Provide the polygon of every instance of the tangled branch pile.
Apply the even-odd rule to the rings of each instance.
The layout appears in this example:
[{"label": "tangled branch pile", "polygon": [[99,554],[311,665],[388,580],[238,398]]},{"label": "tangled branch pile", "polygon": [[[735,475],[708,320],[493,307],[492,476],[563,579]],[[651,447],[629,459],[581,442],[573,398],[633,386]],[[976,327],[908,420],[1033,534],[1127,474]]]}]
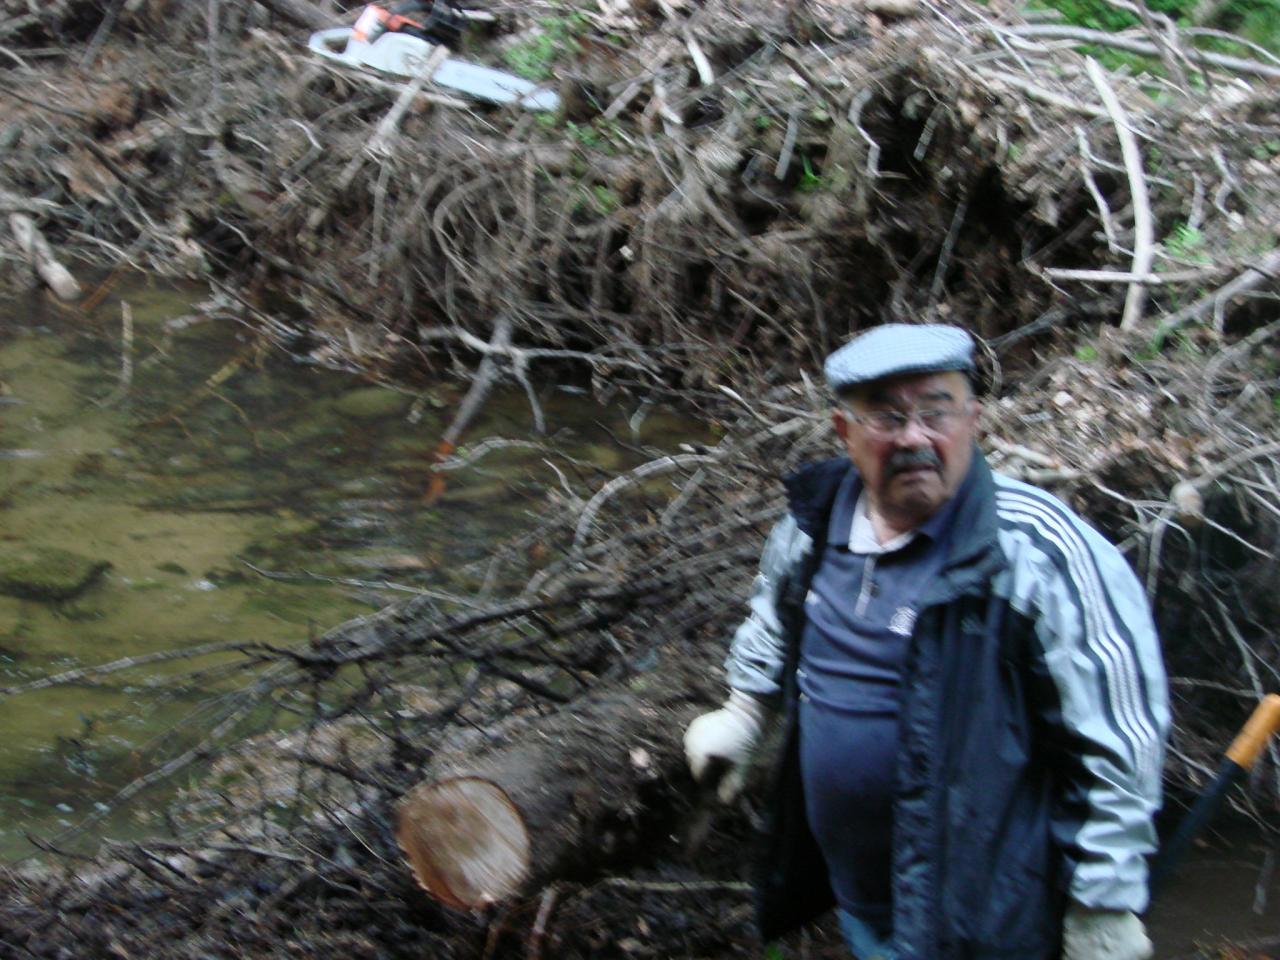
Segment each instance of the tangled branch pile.
[{"label": "tangled branch pile", "polygon": [[[95,955],[247,955],[449,956],[726,955],[746,936],[745,894],[730,885],[682,899],[666,885],[698,878],[669,841],[670,819],[690,804],[670,736],[629,745],[652,752],[654,775],[586,801],[617,841],[512,907],[470,919],[443,913],[413,893],[389,830],[391,804],[443,756],[509,744],[522,724],[620,686],[671,715],[717,695],[714,662],[739,605],[761,531],[780,508],[775,475],[830,448],[820,395],[804,374],[851,332],[881,320],[953,320],[985,341],[987,448],[996,466],[1056,490],[1122,546],[1148,587],[1165,640],[1178,722],[1167,776],[1176,787],[1199,783],[1252,699],[1280,683],[1280,372],[1275,297],[1280,62],[1262,50],[1205,45],[1206,33],[1159,28],[1108,36],[1024,18],[999,4],[740,0],[491,4],[497,26],[463,53],[556,79],[565,106],[558,117],[465,104],[446,91],[355,75],[307,57],[301,29],[325,20],[301,0],[170,4],[49,2],[35,12],[8,0],[0,84],[16,101],[1,135],[0,192],[7,211],[33,215],[60,254],[159,272],[208,272],[265,332],[310,361],[523,382],[554,377],[678,398],[728,426],[725,442],[656,461],[595,491],[564,480],[537,529],[497,551],[480,579],[518,571],[524,585],[501,597],[420,599],[287,652],[244,645],[253,699],[274,698],[311,718],[304,733],[272,748],[256,740],[224,763],[235,789],[202,797],[225,823],[182,840],[121,849],[96,884],[16,877],[4,910],[9,941],[42,957],[92,941]],[[1149,56],[1154,73],[1105,72],[1077,50]],[[1280,767],[1274,752],[1255,778],[1248,803],[1275,807]],[[712,853],[728,876],[737,824]],[[222,745],[212,738],[180,761],[200,760]],[[631,874],[600,883],[601,863]],[[28,250],[4,250],[15,275]],[[553,547],[530,570],[530,544]]]}]

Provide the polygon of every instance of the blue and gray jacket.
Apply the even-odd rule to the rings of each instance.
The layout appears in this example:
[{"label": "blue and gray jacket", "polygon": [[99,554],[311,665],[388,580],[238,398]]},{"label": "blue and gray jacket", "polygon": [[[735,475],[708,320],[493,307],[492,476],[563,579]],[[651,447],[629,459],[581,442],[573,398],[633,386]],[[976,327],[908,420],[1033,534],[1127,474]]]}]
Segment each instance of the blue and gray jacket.
[{"label": "blue and gray jacket", "polygon": [[[1031,486],[994,473],[975,449],[972,479],[958,506],[944,570],[928,588],[916,621],[901,682],[900,745],[895,774],[893,858],[894,941],[898,956],[915,960],[1035,960],[1057,956],[1067,898],[1093,908],[1141,911],[1147,906],[1147,855],[1153,852],[1168,704],[1161,653],[1143,591],[1119,551],[1057,499]],[[774,782],[756,882],[761,933],[768,940],[819,914],[833,903],[823,861],[806,824],[795,732],[797,694],[795,674],[804,619],[803,602],[823,547],[835,493],[852,465],[844,458],[810,466],[787,480],[790,510],[768,537],[746,619],[735,634],[727,664],[730,686],[761,697],[782,697],[788,729]]]}]

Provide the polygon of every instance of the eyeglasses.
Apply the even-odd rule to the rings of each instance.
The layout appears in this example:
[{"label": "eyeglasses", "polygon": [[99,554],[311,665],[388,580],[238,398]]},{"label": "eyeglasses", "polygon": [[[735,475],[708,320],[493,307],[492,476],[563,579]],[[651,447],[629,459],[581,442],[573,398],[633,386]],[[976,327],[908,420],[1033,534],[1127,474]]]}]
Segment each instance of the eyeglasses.
[{"label": "eyeglasses", "polygon": [[945,435],[952,426],[954,420],[968,409],[967,405],[961,408],[925,408],[913,410],[909,413],[892,410],[879,410],[864,414],[857,414],[845,407],[844,412],[847,418],[862,425],[872,435],[887,439],[902,433],[912,421],[918,422],[925,433],[935,436]]}]

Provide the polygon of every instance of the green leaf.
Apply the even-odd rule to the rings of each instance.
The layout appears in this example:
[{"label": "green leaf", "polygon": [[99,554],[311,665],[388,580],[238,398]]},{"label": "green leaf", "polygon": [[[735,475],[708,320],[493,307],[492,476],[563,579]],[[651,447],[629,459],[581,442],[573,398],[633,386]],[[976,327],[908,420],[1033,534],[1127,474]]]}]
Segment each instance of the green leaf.
[{"label": "green leaf", "polygon": [[1169,255],[1178,259],[1204,264],[1210,263],[1211,259],[1205,251],[1205,237],[1199,229],[1184,223],[1176,225],[1163,242],[1164,249]]},{"label": "green leaf", "polygon": [[801,156],[803,171],[796,189],[801,192],[815,192],[825,187],[825,181],[823,177],[814,171],[810,160],[807,156]]}]

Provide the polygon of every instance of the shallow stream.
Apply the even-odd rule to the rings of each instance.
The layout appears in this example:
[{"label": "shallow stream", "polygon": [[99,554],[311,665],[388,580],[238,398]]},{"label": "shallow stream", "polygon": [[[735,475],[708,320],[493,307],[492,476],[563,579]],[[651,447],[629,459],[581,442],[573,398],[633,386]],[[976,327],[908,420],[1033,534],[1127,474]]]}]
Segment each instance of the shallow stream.
[{"label": "shallow stream", "polygon": [[[388,603],[398,595],[349,581],[467,589],[457,571],[532,522],[547,483],[558,482],[542,451],[515,447],[494,451],[467,469],[449,472],[444,495],[428,506],[423,497],[431,454],[466,387],[452,383],[395,389],[291,359],[264,345],[234,321],[187,318],[192,302],[206,292],[131,280],[122,282],[92,311],[56,307],[38,296],[0,308],[0,553],[23,560],[16,572],[0,561],[0,689],[81,667],[231,640],[291,644]],[[219,682],[216,666],[226,656],[163,662],[0,700],[0,861],[33,851],[25,835],[56,836],[105,804],[124,785],[150,769],[157,747],[181,727],[195,734]],[[710,436],[695,423],[659,412],[600,407],[578,391],[548,383],[540,392],[556,451],[583,463],[577,478],[590,483],[646,458],[636,445]],[[493,395],[466,438],[530,438],[532,417],[523,391]],[[104,819],[86,838],[142,833],[162,797],[154,795]],[[132,314],[131,374],[122,378],[123,308]],[[249,567],[301,576],[291,580],[269,579]]]}]

